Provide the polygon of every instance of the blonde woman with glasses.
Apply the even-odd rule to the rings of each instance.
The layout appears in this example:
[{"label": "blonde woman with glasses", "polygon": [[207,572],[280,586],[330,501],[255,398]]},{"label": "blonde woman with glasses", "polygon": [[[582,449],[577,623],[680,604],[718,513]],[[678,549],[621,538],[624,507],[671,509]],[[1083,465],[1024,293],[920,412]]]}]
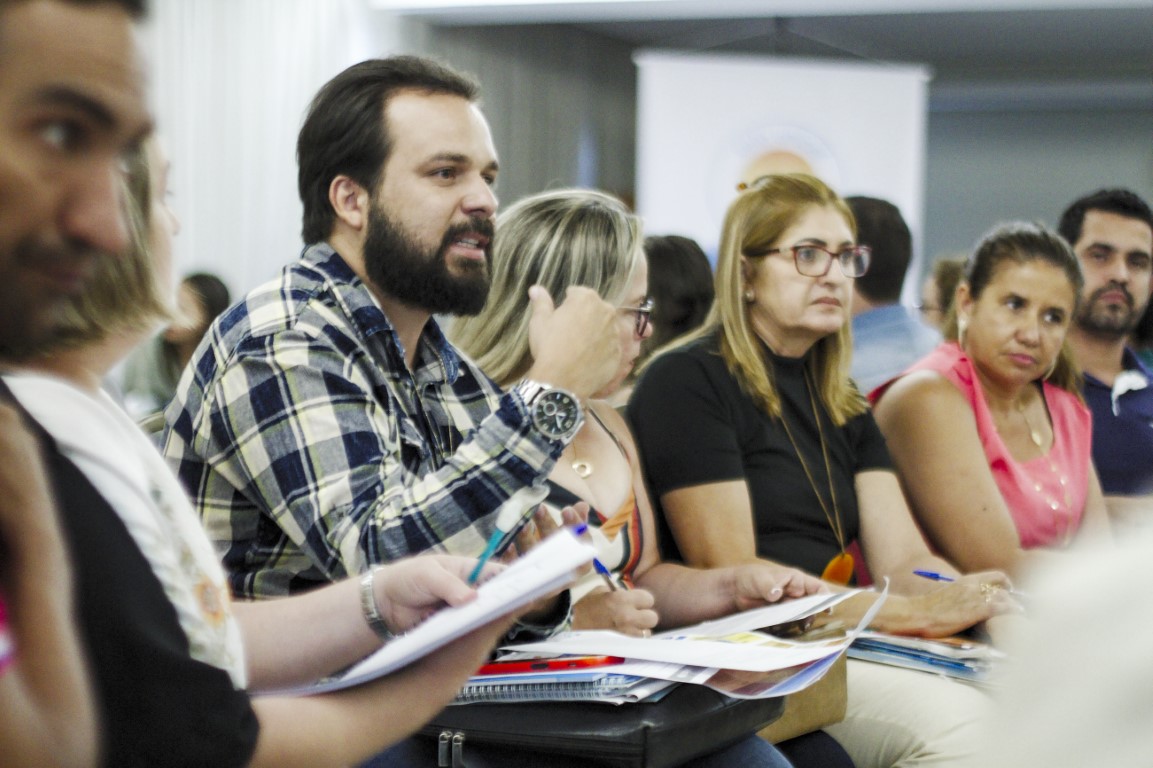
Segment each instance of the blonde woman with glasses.
[{"label": "blonde woman with glasses", "polygon": [[[890,579],[890,596],[873,623],[876,629],[910,635],[941,636],[958,632],[1015,607],[1006,590],[1006,576],[994,572],[966,576],[928,550],[912,520],[882,438],[865,401],[848,376],[851,345],[849,320],[854,278],[868,269],[869,250],[855,244],[855,221],[844,201],[812,175],[792,174],[760,178],[730,204],[719,248],[715,306],[703,329],[681,345],[659,355],[645,368],[628,406],[647,477],[667,533],[661,549],[698,568],[731,567],[737,563],[767,562],[791,566],[824,578],[834,589],[853,580],[855,541],[875,577]],[[985,705],[984,694],[963,684],[924,673],[850,660],[847,717],[827,731],[842,743],[858,767],[958,765],[971,753]],[[863,594],[839,605],[835,613],[846,622],[857,621],[875,598]],[[931,570],[957,581],[944,585],[914,576],[915,569]]]}]

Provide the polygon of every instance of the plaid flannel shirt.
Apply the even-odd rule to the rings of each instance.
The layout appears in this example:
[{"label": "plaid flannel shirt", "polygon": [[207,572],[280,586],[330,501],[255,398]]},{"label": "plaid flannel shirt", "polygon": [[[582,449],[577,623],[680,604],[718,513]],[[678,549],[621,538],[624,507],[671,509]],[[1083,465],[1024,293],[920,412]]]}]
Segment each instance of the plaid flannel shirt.
[{"label": "plaid flannel shirt", "polygon": [[422,333],[413,372],[407,368],[399,338],[365,285],[327,244],[311,246],[275,280],[258,288],[219,318],[197,350],[166,413],[164,453],[187,488],[225,564],[235,595],[264,598],[302,591],[410,554],[431,551],[478,556],[493,528],[495,510],[513,491],[546,476],[563,448],[533,430],[524,402],[514,393],[505,393],[449,344],[433,319]]}]

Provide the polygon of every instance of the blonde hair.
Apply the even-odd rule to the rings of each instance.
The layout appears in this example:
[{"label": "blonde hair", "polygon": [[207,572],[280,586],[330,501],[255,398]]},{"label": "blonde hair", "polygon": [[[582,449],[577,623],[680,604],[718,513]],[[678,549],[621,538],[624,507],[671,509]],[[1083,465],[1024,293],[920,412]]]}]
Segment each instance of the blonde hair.
[{"label": "blonde hair", "polygon": [[482,370],[503,386],[520,379],[532,365],[528,329],[531,312],[527,292],[532,285],[539,284],[560,304],[569,286],[586,286],[611,303],[620,304],[643,256],[640,221],[619,199],[599,191],[584,189],[563,189],[533,195],[517,202],[498,217],[490,267],[492,285],[485,306],[477,316],[455,318],[448,331],[455,344],[478,363]]},{"label": "blonde hair", "polygon": [[147,142],[132,151],[126,159],[126,170],[122,190],[130,244],[124,253],[99,257],[92,281],[62,309],[51,337],[38,351],[44,354],[55,349],[80,347],[115,335],[150,331],[159,323],[172,317],[172,310],[154,269],[152,247],[152,225],[153,187]]},{"label": "blonde hair", "polygon": [[[726,213],[718,255],[715,283],[716,300],[705,325],[682,342],[673,344],[671,348],[719,332],[721,354],[730,372],[762,411],[774,418],[781,417],[780,397],[772,378],[772,367],[751,324],[743,290],[751,277],[742,267],[742,256],[754,273],[759,267],[759,262],[789,228],[812,206],[831,207],[843,216],[855,236],[856,226],[851,210],[839,196],[820,180],[807,174],[783,174],[760,177],[736,198]],[[835,425],[843,425],[852,417],[867,411],[867,403],[850,381],[849,372],[852,345],[850,325],[847,321],[837,332],[821,338],[810,352],[809,368],[817,384],[818,393]]]}]

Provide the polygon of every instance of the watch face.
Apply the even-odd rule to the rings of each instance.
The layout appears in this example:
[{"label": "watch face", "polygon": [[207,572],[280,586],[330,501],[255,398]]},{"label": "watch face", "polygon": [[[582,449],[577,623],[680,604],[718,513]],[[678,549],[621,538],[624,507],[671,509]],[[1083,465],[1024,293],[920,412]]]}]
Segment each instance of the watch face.
[{"label": "watch face", "polygon": [[542,394],[535,405],[535,421],[542,430],[555,435],[564,435],[576,430],[579,411],[572,397],[563,391],[551,390]]}]

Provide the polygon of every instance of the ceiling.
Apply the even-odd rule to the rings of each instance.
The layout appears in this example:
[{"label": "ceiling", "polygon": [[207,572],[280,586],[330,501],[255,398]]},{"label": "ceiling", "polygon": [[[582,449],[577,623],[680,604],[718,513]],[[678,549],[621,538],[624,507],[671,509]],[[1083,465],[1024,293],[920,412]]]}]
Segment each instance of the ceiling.
[{"label": "ceiling", "polygon": [[626,42],[633,47],[850,59],[928,65],[933,73],[932,98],[936,109],[979,109],[1012,103],[1015,108],[1153,108],[1153,0],[654,0],[563,2],[540,0],[502,0],[483,2],[428,0],[370,0],[377,7],[444,25],[465,25],[549,23],[567,25]]}]

